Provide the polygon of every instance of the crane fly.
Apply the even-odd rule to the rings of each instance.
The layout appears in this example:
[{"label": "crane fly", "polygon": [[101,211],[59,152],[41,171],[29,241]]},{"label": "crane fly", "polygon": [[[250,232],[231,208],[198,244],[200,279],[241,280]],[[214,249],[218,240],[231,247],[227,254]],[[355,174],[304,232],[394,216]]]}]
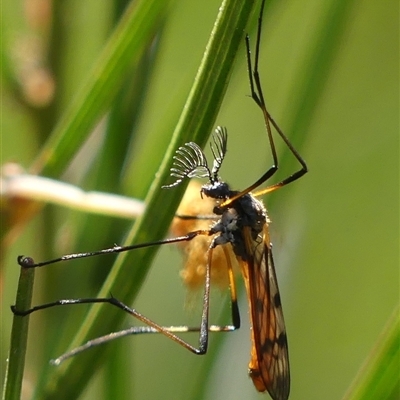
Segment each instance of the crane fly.
[{"label": "crane fly", "polygon": [[[201,323],[199,327],[180,326],[164,328],[114,297],[62,300],[37,306],[25,311],[18,310],[12,305],[13,314],[24,316],[39,310],[59,305],[91,303],[108,303],[121,309],[141,321],[145,326],[130,328],[94,339],[54,360],[55,365],[89,348],[123,336],[147,333],[161,333],[196,354],[206,354],[209,332],[220,332],[233,331],[241,327],[233,269],[235,263],[239,265],[245,284],[249,305],[251,325],[251,355],[249,365],[249,374],[257,390],[261,392],[267,391],[274,400],[285,400],[289,397],[290,379],[287,339],[269,232],[269,221],[266,209],[258,198],[298,179],[308,171],[306,163],[267,111],[258,70],[264,0],[263,0],[258,20],[254,65],[252,65],[249,36],[245,40],[251,97],[262,111],[273,161],[272,166],[254,183],[242,191],[233,190],[218,175],[226,153],[228,136],[226,128],[216,127],[210,147],[214,158],[211,169],[203,151],[196,143],[191,142],[179,147],[175,154],[171,174],[176,180],[163,188],[174,188],[187,178],[207,178],[208,182],[200,187],[200,197],[209,200],[212,213],[206,216],[178,214],[175,220],[190,222],[192,227],[190,231],[175,237],[154,242],[122,247],[118,246],[94,252],[73,254],[36,264],[30,257],[18,256],[18,263],[25,268],[34,268],[62,261],[111,253],[117,253],[155,245],[181,243],[187,247],[188,259],[195,268],[196,272],[186,272],[185,281],[193,280],[193,285],[197,285],[200,277],[204,291]],[[231,302],[232,325],[220,326],[209,324],[209,301],[212,276],[219,273],[222,264],[224,279],[229,283]],[[272,177],[278,171],[278,159],[272,130],[281,138],[302,168],[279,182],[253,192]],[[177,335],[185,332],[199,332],[199,345],[195,347]],[[198,238],[205,238],[199,246],[189,247]],[[203,261],[197,261],[193,258],[197,254],[203,255]],[[206,225],[199,228],[200,221],[206,221]]]}]

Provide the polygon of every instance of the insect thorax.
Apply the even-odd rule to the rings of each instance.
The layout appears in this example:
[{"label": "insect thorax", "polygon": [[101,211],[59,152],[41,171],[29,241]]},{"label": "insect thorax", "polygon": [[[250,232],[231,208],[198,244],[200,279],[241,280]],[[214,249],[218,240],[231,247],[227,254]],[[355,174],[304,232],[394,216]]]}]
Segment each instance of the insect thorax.
[{"label": "insect thorax", "polygon": [[[250,194],[245,194],[224,208],[217,205],[214,209],[214,213],[221,216],[220,220],[214,224],[210,231],[219,235],[214,240],[213,245],[216,246],[224,244],[231,243],[235,254],[245,260],[247,258],[245,246],[244,232],[246,227],[250,228],[251,239],[255,241],[259,238],[264,226],[267,222],[267,214],[263,203]],[[206,196],[214,198],[223,202],[235,196],[238,192],[230,190],[228,184],[221,182],[211,184],[207,184],[202,187],[202,191]]]}]

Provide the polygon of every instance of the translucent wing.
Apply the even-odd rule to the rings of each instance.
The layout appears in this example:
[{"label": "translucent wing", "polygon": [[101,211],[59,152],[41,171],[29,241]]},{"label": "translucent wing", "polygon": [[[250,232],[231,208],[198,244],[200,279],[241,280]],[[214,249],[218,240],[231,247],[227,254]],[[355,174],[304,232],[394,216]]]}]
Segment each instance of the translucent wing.
[{"label": "translucent wing", "polygon": [[252,344],[251,359],[249,365],[249,373],[257,390],[262,391],[267,390],[274,400],[285,400],[289,397],[290,384],[289,365],[287,339],[279,292],[269,238],[268,225],[265,224],[262,237],[255,240],[251,238],[250,229],[245,228],[243,232],[245,241],[246,252],[248,256],[248,260],[240,260],[248,294],[252,328]]}]

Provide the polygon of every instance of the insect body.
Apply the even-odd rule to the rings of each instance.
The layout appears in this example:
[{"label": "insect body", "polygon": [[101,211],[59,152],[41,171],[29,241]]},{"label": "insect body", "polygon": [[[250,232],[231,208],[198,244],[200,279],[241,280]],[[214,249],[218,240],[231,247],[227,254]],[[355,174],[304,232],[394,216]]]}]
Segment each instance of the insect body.
[{"label": "insect body", "polygon": [[[234,254],[241,268],[248,295],[252,328],[252,349],[248,372],[258,391],[268,390],[274,399],[284,399],[288,398],[290,383],[288,353],[285,327],[269,237],[267,212],[261,201],[251,194],[231,190],[228,184],[219,179],[218,173],[227,149],[227,133],[225,128],[217,127],[213,139],[215,147],[211,146],[214,157],[214,165],[211,172],[204,154],[195,143],[189,143],[177,151],[172,173],[179,179],[168,187],[176,186],[187,176],[208,177],[209,182],[201,187],[200,193],[217,201],[212,213],[220,217],[209,230],[203,233],[214,236],[208,249],[211,262],[209,268],[213,269],[212,254],[217,246],[231,245]],[[239,317],[233,317],[233,328],[239,328]],[[233,310],[236,306],[236,294],[232,294]],[[231,257],[231,253],[226,252],[226,257]],[[228,260],[228,265],[232,264],[233,260]],[[231,288],[235,285],[231,281]]]}]

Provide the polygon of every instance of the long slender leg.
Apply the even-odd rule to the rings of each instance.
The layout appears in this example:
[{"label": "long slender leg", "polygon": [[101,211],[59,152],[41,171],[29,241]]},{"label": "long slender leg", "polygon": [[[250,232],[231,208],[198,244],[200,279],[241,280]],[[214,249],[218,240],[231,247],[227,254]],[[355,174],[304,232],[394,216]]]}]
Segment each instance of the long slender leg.
[{"label": "long slender leg", "polygon": [[[138,334],[161,333],[190,351],[195,354],[201,355],[206,353],[208,344],[208,332],[226,332],[235,330],[240,327],[240,317],[238,308],[236,291],[233,274],[233,270],[229,254],[225,246],[223,246],[227,261],[230,286],[231,299],[232,325],[219,326],[217,325],[209,325],[208,317],[209,313],[210,285],[210,278],[212,263],[212,255],[214,244],[212,241],[209,248],[203,299],[203,307],[201,323],[199,327],[179,326],[172,326],[168,327],[159,325],[152,320],[146,317],[135,309],[128,306],[114,297],[104,298],[66,299],[44,304],[24,311],[17,310],[14,305],[11,308],[14,314],[18,316],[26,316],[37,311],[58,306],[85,304],[107,303],[120,309],[144,323],[147,326],[133,327],[108,334],[92,340],[60,356],[51,362],[57,365],[63,361],[92,347],[103,344],[121,337]],[[197,348],[184,340],[177,335],[177,333],[199,332],[199,347]]]},{"label": "long slender leg", "polygon": [[301,169],[297,171],[281,181],[253,194],[259,196],[270,192],[298,179],[305,174],[308,170],[306,163],[274,120],[269,113],[267,109],[262,89],[259,73],[259,59],[261,39],[263,11],[266,0],[263,0],[258,20],[258,26],[255,50],[254,69],[253,68],[251,57],[250,42],[248,34],[245,39],[246,45],[247,62],[251,95],[252,98],[261,110],[263,114],[269,143],[273,160],[272,166],[255,182],[249,187],[222,203],[220,207],[225,207],[244,195],[252,191],[264,183],[277,172],[279,165],[275,144],[272,132],[271,125],[273,126],[278,134],[301,165]]},{"label": "long slender leg", "polygon": [[78,253],[71,254],[36,264],[32,258],[24,256],[18,256],[17,260],[19,265],[24,268],[35,268],[42,267],[47,265],[69,260],[97,256],[106,254],[119,253],[137,249],[165,244],[178,243],[178,242],[189,241],[200,235],[204,235],[209,236],[215,234],[208,230],[195,230],[197,231],[190,232],[185,235],[173,238],[166,239],[158,241],[126,246],[122,246],[114,245],[113,247],[92,252]]},{"label": "long slender leg", "polygon": [[[259,56],[261,40],[262,27],[263,9],[265,1],[263,1],[258,21],[258,29],[256,43],[255,54],[254,71],[249,70],[251,93],[252,97],[256,103],[261,109],[263,113],[273,156],[274,165],[256,183],[260,182],[256,187],[271,176],[268,172],[274,168],[278,169],[278,160],[271,131],[270,122],[291,152],[301,165],[301,169],[295,172],[288,177],[277,183],[256,193],[257,196],[270,192],[298,179],[309,171],[305,161],[294,147],[287,137],[279,127],[267,110],[264,98],[258,66],[259,62]],[[246,40],[249,68],[251,68],[250,48],[249,43],[249,38],[247,35]],[[272,174],[276,171],[274,170]]]}]

